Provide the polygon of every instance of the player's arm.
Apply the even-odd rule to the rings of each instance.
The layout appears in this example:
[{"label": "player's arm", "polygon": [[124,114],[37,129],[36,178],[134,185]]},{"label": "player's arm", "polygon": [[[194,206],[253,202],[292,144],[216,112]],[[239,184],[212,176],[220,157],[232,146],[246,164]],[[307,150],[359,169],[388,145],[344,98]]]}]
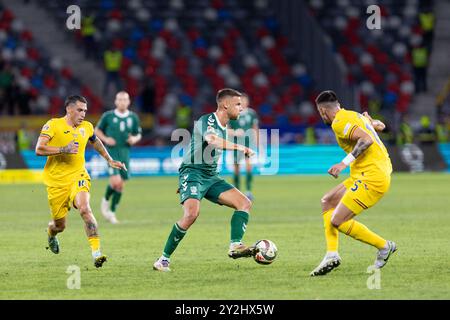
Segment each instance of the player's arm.
[{"label": "player's arm", "polygon": [[215,134],[207,134],[204,139],[208,144],[220,149],[227,150],[235,150],[242,151],[248,158],[256,153],[253,150],[242,145],[236,144],[224,139],[220,137]]},{"label": "player's arm", "polygon": [[110,146],[114,146],[116,143],[115,139],[111,137],[106,136],[104,132],[98,127],[96,127],[94,131],[94,133],[101,141]]},{"label": "player's arm", "polygon": [[245,133],[243,129],[234,129],[228,128],[227,130],[229,135],[232,136],[236,137],[240,137],[244,136]]},{"label": "player's arm", "polygon": [[140,133],[136,134],[138,135],[132,135],[130,134],[127,140],[127,143],[130,145],[134,145],[139,142],[142,138],[142,134]]},{"label": "player's arm", "polygon": [[380,132],[384,130],[386,126],[385,125],[382,121],[375,119],[374,119],[366,112],[364,112],[363,115],[364,116],[369,119],[372,125],[375,130]]},{"label": "player's arm", "polygon": [[350,138],[351,141],[357,141],[352,151],[339,163],[332,166],[328,171],[329,174],[336,178],[337,178],[342,170],[343,170],[359,157],[366,150],[372,145],[374,141],[373,141],[372,137],[359,127],[356,128]]},{"label": "player's arm", "polygon": [[113,160],[106,149],[101,140],[94,134],[93,136],[89,138],[89,140],[93,146],[96,151],[107,161],[109,166],[113,168],[120,169],[127,171],[126,165],[121,162]]},{"label": "player's arm", "polygon": [[41,156],[48,156],[66,154],[76,154],[78,151],[78,145],[73,139],[68,145],[59,147],[55,146],[49,146],[48,143],[50,141],[50,137],[46,135],[40,135],[37,142],[35,149],[35,151],[36,155]]}]

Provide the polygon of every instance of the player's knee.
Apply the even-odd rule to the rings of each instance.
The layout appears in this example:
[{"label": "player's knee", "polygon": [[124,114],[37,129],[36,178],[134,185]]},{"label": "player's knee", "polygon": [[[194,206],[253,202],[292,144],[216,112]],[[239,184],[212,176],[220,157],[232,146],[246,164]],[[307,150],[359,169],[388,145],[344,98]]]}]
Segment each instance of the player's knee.
[{"label": "player's knee", "polygon": [[341,226],[341,221],[335,217],[332,217],[330,223],[331,221],[331,223],[335,228],[339,228],[340,224]]},{"label": "player's knee", "polygon": [[331,207],[330,203],[330,199],[328,195],[324,195],[321,199],[321,203],[322,211],[323,212],[330,209]]},{"label": "player's knee", "polygon": [[54,226],[55,231],[57,231],[59,233],[64,231],[66,227],[65,222],[57,222],[59,223],[55,223]]},{"label": "player's knee", "polygon": [[236,208],[239,210],[247,212],[250,212],[253,203],[252,202],[248,197],[245,197],[242,201],[240,208]]},{"label": "player's knee", "polygon": [[197,218],[199,215],[199,211],[198,209],[194,207],[191,207],[186,209],[184,219],[190,224],[194,223]]}]

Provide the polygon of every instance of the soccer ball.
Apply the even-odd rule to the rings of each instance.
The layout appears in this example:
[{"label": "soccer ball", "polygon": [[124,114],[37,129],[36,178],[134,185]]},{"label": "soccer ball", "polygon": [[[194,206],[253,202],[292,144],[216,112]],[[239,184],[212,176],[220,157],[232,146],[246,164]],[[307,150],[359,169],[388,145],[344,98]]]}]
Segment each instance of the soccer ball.
[{"label": "soccer ball", "polygon": [[257,263],[267,265],[267,264],[271,264],[275,259],[277,255],[277,248],[275,244],[270,240],[264,239],[262,240],[258,240],[255,244],[256,250],[257,248],[257,253],[255,254],[254,259]]}]

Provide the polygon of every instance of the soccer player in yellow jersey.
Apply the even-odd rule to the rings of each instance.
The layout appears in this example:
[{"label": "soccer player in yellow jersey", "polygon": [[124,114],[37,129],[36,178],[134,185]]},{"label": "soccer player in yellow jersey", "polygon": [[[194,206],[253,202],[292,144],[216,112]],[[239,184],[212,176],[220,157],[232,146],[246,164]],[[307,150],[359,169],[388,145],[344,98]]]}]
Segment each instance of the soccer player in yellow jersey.
[{"label": "soccer player in yellow jersey", "polygon": [[381,269],[386,263],[391,254],[397,250],[396,243],[384,239],[370,230],[365,225],[353,219],[356,215],[376,204],[388,190],[390,186],[392,167],[388,152],[375,131],[382,131],[385,126],[381,121],[372,119],[367,113],[361,114],[341,108],[336,95],[333,91],[324,91],[318,95],[315,101],[319,112],[324,122],[332,127],[339,145],[348,155],[341,162],[334,165],[327,172],[336,179],[342,170],[350,165],[350,177],[326,194],[321,200],[327,247],[327,253],[318,267],[311,272],[311,276],[325,275],[340,265],[341,259],[338,253],[338,239],[339,231],[355,239],[376,247],[378,251],[374,266]]},{"label": "soccer player in yellow jersey", "polygon": [[106,260],[106,256],[101,254],[97,222],[93,214],[89,203],[90,177],[85,168],[85,149],[88,141],[92,144],[95,150],[106,159],[110,167],[126,170],[125,164],[113,160],[106,150],[100,139],[95,136],[93,126],[90,122],[84,121],[87,110],[87,100],[81,96],[74,95],[68,97],[65,102],[66,114],[63,118],[52,118],[42,128],[36,147],[36,154],[40,156],[48,156],[44,171],[44,182],[47,187],[48,199],[51,212],[52,220],[48,225],[48,242],[50,250],[55,254],[59,254],[59,243],[56,235],[65,229],[66,215],[72,206],[78,210],[85,224],[85,229],[92,252],[95,267],[101,267]]}]

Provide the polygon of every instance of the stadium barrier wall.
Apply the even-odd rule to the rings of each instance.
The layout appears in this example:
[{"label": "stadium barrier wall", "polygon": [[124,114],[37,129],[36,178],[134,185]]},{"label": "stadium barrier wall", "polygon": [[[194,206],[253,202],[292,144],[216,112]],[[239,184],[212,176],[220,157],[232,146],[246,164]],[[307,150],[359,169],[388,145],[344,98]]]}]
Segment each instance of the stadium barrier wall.
[{"label": "stadium barrier wall", "polygon": [[[281,145],[278,150],[278,157],[273,156],[270,150],[267,155],[259,154],[252,159],[255,174],[276,174],[280,175],[299,174],[327,174],[327,170],[334,164],[341,160],[346,154],[336,145],[314,145],[310,146],[300,145]],[[450,171],[450,143],[437,146],[419,147],[420,152],[414,147],[400,147],[394,146],[388,148],[393,163],[394,171]],[[173,147],[133,147],[131,153],[130,170],[133,176],[173,176],[177,175],[181,157],[172,158]],[[46,157],[37,157],[33,151],[28,151],[22,151],[21,155],[10,156],[10,162],[19,159],[23,164],[22,169],[17,169],[17,162],[8,167],[16,169],[0,170],[0,183],[33,182],[42,182],[42,170],[46,161]],[[107,176],[107,163],[93,150],[89,148],[86,152],[86,166],[92,178],[101,178]],[[220,165],[220,175],[229,175],[233,173],[232,152],[225,152]],[[241,170],[245,170],[245,166],[241,165]],[[343,172],[348,174],[348,168]]]}]

